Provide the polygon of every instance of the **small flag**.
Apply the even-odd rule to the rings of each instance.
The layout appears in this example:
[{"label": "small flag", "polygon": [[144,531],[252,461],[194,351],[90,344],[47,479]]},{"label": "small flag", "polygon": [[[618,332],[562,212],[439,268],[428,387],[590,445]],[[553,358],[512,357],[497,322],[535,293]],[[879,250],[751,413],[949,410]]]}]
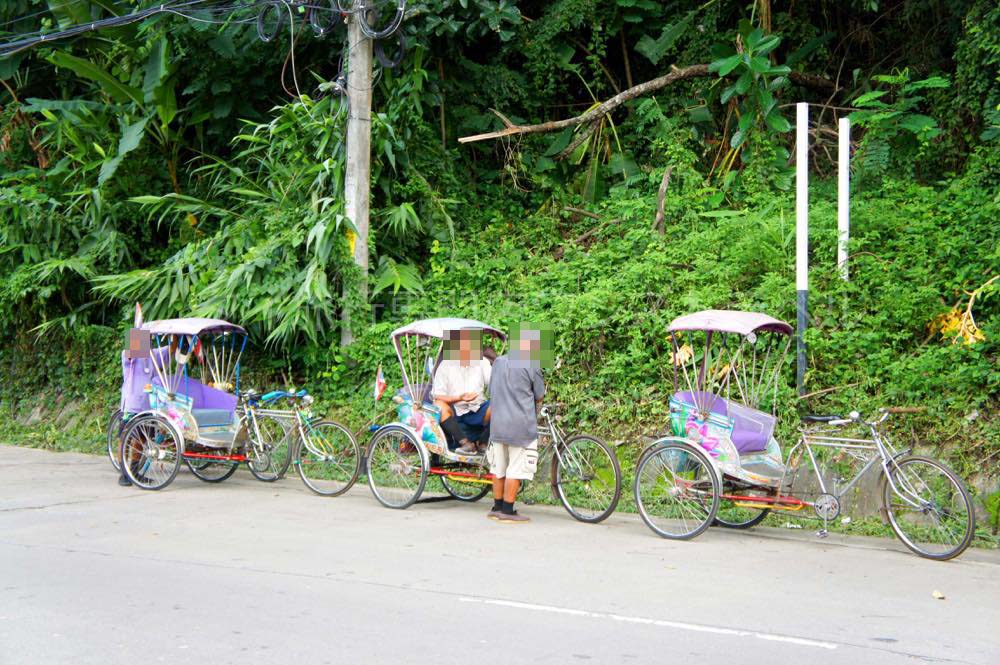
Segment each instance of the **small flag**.
[{"label": "small flag", "polygon": [[141,328],[143,324],[143,316],[140,303],[136,302],[135,310],[134,323],[133,328]]},{"label": "small flag", "polygon": [[385,391],[387,387],[387,383],[386,383],[381,365],[379,365],[374,386],[374,392],[373,392],[375,401],[378,401]]},{"label": "small flag", "polygon": [[427,357],[425,367],[426,372],[429,378],[433,378],[434,367],[434,363],[431,357]]}]

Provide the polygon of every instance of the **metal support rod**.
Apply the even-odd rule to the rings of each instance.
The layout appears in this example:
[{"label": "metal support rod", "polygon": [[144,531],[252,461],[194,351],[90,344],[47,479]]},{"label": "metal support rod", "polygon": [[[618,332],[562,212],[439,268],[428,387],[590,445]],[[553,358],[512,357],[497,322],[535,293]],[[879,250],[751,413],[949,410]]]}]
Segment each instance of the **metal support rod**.
[{"label": "metal support rod", "polygon": [[842,279],[846,281],[849,279],[848,265],[848,246],[850,234],[850,209],[849,205],[850,189],[850,120],[846,117],[841,117],[838,124],[839,134],[838,155],[838,241],[837,264]]},{"label": "metal support rod", "polygon": [[797,351],[796,386],[800,396],[805,393],[806,349],[804,336],[807,327],[808,305],[808,142],[808,104],[801,102],[796,104],[796,280],[797,300],[796,304],[797,322]]}]

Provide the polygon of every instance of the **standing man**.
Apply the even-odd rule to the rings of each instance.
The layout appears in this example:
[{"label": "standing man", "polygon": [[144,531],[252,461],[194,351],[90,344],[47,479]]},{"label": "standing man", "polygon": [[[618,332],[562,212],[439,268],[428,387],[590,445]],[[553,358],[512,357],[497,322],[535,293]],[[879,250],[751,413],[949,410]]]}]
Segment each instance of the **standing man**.
[{"label": "standing man", "polygon": [[537,468],[538,452],[537,412],[540,407],[545,390],[540,363],[542,344],[541,331],[523,326],[512,337],[510,354],[495,359],[490,383],[491,419],[490,445],[486,452],[493,480],[494,505],[487,517],[503,523],[524,523],[531,520],[520,514],[514,509],[514,503],[522,481],[532,479]]}]

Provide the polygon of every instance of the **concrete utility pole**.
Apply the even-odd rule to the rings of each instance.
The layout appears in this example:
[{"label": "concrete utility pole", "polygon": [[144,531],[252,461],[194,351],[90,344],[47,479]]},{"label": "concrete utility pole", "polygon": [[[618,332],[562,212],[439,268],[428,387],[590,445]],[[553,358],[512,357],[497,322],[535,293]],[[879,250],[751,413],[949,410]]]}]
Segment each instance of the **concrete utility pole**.
[{"label": "concrete utility pole", "polygon": [[[360,293],[363,302],[367,307],[368,296],[370,173],[371,112],[373,79],[372,68],[372,41],[365,36],[361,28],[357,15],[351,14],[348,23],[348,63],[347,94],[349,102],[349,111],[347,127],[347,154],[345,180],[345,212],[358,231],[350,234],[354,260],[361,273]],[[345,311],[342,315],[342,328],[341,345],[350,345],[354,338],[350,316]],[[344,295],[345,299],[351,295],[345,285]]]}]

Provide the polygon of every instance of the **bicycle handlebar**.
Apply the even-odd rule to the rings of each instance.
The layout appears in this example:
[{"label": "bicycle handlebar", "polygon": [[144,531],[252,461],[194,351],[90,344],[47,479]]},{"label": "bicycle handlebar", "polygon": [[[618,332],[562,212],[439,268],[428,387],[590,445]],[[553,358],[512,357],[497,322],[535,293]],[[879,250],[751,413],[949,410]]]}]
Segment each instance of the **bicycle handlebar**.
[{"label": "bicycle handlebar", "polygon": [[878,410],[881,415],[879,418],[871,422],[864,420],[859,411],[851,411],[846,418],[839,416],[805,416],[801,419],[806,422],[810,422],[821,423],[826,425],[839,426],[854,423],[858,423],[870,426],[878,426],[888,419],[889,415],[894,414],[910,414],[926,412],[926,407],[883,407]]}]

